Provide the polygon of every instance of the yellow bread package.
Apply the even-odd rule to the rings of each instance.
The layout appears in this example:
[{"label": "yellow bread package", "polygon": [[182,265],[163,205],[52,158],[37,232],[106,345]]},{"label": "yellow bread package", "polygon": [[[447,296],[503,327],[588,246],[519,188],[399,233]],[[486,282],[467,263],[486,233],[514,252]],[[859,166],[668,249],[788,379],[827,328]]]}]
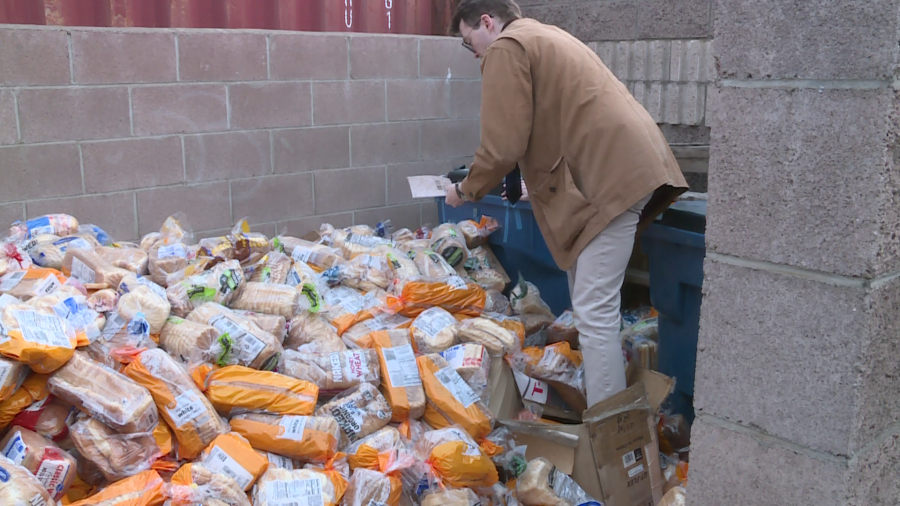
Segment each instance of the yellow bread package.
[{"label": "yellow bread package", "polygon": [[406,281],[399,284],[394,288],[400,292],[398,296],[389,298],[389,306],[404,316],[413,317],[417,316],[423,311],[432,307],[440,307],[451,313],[460,313],[471,316],[479,316],[485,307],[486,299],[486,291],[475,283],[467,281],[458,276],[452,276],[445,279],[435,279],[423,278]]},{"label": "yellow bread package", "polygon": [[39,311],[25,304],[10,304],[4,308],[0,314],[0,324],[6,337],[0,341],[0,354],[6,357],[28,365],[35,372],[43,374],[51,373],[64,365],[73,355],[78,342],[74,327],[54,313]]},{"label": "yellow bread package", "polygon": [[171,429],[164,420],[160,420],[156,427],[153,429],[152,434],[162,456],[174,455],[175,445],[174,436]]},{"label": "yellow bread package", "polygon": [[496,467],[489,456],[484,453],[466,431],[455,426],[427,432],[418,446],[420,455],[434,472],[436,477],[446,486],[457,488],[467,487],[472,488],[489,487],[498,482],[498,473]]},{"label": "yellow bread package", "polygon": [[337,421],[332,416],[298,416],[290,415],[282,416],[252,413],[235,415],[230,421],[232,431],[246,438],[255,449],[309,462],[325,462],[337,452],[341,434]]},{"label": "yellow bread package", "polygon": [[427,404],[424,421],[435,428],[442,428],[452,424],[460,425],[476,441],[481,441],[490,433],[493,423],[493,418],[489,410],[484,406],[479,397],[463,379],[451,364],[438,354],[431,354],[418,357],[417,362],[427,398]]},{"label": "yellow bread package", "polygon": [[191,506],[199,504],[237,506],[252,506],[244,490],[236,480],[226,474],[215,471],[200,463],[187,463],[176,471],[166,489],[167,494],[170,498],[170,506]]},{"label": "yellow bread package", "polygon": [[351,469],[362,468],[374,470],[379,470],[379,454],[407,449],[407,442],[398,429],[392,426],[386,426],[378,431],[352,444],[345,449],[347,456],[348,463]]},{"label": "yellow bread package", "polygon": [[372,346],[369,336],[374,332],[399,329],[408,329],[413,320],[398,314],[383,313],[371,319],[360,322],[354,325],[344,333],[341,337],[348,348],[371,348]]},{"label": "yellow bread package", "polygon": [[124,369],[124,374],[140,385],[149,390],[161,416],[173,431],[178,444],[178,456],[183,459],[195,459],[217,436],[228,432],[226,424],[218,415],[209,401],[196,386],[187,372],[170,356],[161,349],[143,351]]},{"label": "yellow bread package", "polygon": [[426,402],[425,394],[419,374],[415,356],[408,332],[404,330],[377,331],[369,335],[371,346],[377,352],[381,371],[381,390],[391,407],[392,413],[392,421],[399,423],[411,418],[420,418],[424,413]]},{"label": "yellow bread package", "polygon": [[249,490],[255,482],[268,468],[268,459],[256,451],[245,438],[236,433],[228,433],[217,437],[202,454],[198,461],[203,463],[206,468],[214,472],[226,475],[234,479],[245,491]]},{"label": "yellow bread package", "polygon": [[334,484],[327,474],[315,469],[298,469],[292,470],[273,468],[268,470],[259,480],[252,494],[254,506],[275,506],[287,504],[318,504],[324,506],[336,506],[340,501],[340,497]]},{"label": "yellow bread package", "polygon": [[359,468],[355,469],[350,479],[342,501],[342,506],[367,506],[371,504],[380,504],[390,506],[399,506],[403,490],[403,485],[399,474],[399,470],[395,470],[391,467],[387,467],[389,472]]},{"label": "yellow bread package", "polygon": [[156,471],[149,470],[111,484],[98,493],[87,498],[70,504],[70,506],[160,506],[167,500],[164,481]]},{"label": "yellow bread package", "polygon": [[29,373],[29,367],[26,365],[14,360],[0,357],[0,385],[0,401],[7,399],[18,389]]},{"label": "yellow bread package", "polygon": [[310,415],[314,411],[318,396],[318,387],[314,384],[277,373],[257,370],[238,365],[214,368],[206,363],[193,368],[192,377],[197,385],[205,394],[217,411],[224,416],[240,412],[262,412],[274,414],[299,415]]},{"label": "yellow bread package", "polygon": [[50,392],[47,384],[49,379],[49,375],[30,373],[23,382],[21,386],[11,395],[0,403],[0,430],[4,429],[10,425],[16,416],[34,403],[42,401],[48,398]]},{"label": "yellow bread package", "polygon": [[337,331],[338,335],[341,335],[354,325],[362,321],[372,318],[382,312],[376,310],[377,302],[357,291],[348,287],[340,286],[323,292],[323,309],[320,313]]},{"label": "yellow bread package", "polygon": [[31,267],[26,270],[13,271],[6,274],[0,279],[0,294],[6,294],[15,297],[20,300],[26,301],[32,298],[51,294],[68,280],[59,270],[48,268]]}]

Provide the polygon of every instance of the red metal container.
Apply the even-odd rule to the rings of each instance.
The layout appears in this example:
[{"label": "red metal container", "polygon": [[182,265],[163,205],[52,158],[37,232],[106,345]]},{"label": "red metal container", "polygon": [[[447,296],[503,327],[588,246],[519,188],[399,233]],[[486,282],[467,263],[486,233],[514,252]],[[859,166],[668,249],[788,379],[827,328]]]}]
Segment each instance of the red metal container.
[{"label": "red metal container", "polygon": [[282,29],[280,30],[444,35],[454,0],[4,0],[0,5],[0,23],[75,26],[220,28]]}]

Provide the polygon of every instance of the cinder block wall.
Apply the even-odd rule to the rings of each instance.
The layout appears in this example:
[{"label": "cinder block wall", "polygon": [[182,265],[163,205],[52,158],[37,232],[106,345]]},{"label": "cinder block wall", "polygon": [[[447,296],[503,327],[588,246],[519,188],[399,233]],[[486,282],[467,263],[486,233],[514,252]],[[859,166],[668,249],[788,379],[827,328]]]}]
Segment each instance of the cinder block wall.
[{"label": "cinder block wall", "polygon": [[302,234],[326,221],[341,226],[391,219],[395,225],[413,227],[437,221],[435,204],[411,200],[405,180],[407,175],[445,173],[471,156],[479,142],[480,70],[477,62],[454,38],[208,30],[58,28],[4,25],[0,33],[0,224],[52,212],[65,212],[102,226],[119,239],[134,239],[157,228],[174,211],[184,211],[198,236],[218,234],[246,215],[258,232]]}]

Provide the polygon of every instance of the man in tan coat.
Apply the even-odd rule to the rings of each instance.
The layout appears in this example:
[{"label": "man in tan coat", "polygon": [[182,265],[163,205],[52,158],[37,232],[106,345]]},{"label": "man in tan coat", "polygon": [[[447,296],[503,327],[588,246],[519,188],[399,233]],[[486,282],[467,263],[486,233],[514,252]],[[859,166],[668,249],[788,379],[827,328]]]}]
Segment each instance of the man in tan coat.
[{"label": "man in tan coat", "polygon": [[506,179],[508,192],[518,186],[518,174],[524,178],[538,225],[558,266],[568,272],[571,298],[584,359],[588,406],[592,405],[626,388],[624,363],[619,339],[621,288],[637,231],[662,211],[687,185],[671,150],[657,124],[592,50],[564,30],[522,17],[514,0],[461,0],[452,20],[451,32],[462,37],[464,46],[482,60],[481,142],[467,178],[447,191],[446,202],[455,207],[467,200],[477,201]]}]

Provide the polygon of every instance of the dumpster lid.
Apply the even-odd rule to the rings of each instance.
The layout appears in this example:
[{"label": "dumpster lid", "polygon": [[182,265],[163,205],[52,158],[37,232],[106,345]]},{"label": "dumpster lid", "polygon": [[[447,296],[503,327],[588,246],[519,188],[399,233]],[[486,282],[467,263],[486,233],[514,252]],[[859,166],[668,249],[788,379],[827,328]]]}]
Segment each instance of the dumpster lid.
[{"label": "dumpster lid", "polygon": [[697,233],[704,234],[705,230],[707,207],[707,201],[679,201],[672,204],[661,216],[656,223],[661,225]]}]

